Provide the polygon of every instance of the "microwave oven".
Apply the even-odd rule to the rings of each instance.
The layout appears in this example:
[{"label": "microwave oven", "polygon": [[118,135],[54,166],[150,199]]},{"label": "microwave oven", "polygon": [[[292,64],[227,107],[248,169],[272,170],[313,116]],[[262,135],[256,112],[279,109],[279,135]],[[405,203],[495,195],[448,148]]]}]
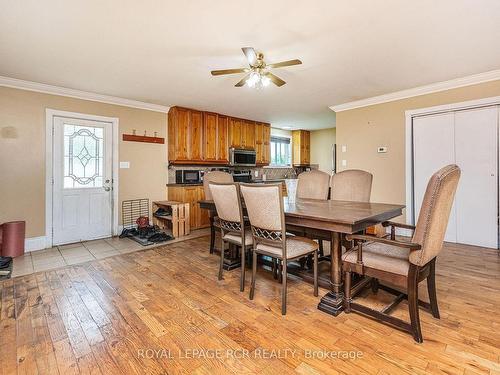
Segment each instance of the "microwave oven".
[{"label": "microwave oven", "polygon": [[175,171],[176,179],[176,183],[179,184],[193,184],[200,183],[202,182],[202,178],[201,171],[199,170],[177,170]]},{"label": "microwave oven", "polygon": [[230,151],[230,166],[256,166],[256,150],[247,150],[231,148]]}]

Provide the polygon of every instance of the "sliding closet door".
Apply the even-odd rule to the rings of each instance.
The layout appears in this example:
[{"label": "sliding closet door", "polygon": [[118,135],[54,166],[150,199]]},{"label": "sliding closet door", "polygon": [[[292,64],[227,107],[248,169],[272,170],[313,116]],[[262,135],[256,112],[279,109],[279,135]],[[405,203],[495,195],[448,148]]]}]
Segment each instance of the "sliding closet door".
[{"label": "sliding closet door", "polygon": [[[416,223],[429,178],[438,170],[444,166],[455,163],[455,149],[454,116],[453,112],[444,114],[434,115],[413,118],[413,144],[414,176],[414,193],[415,223]],[[453,206],[445,238],[445,241],[456,242],[457,238],[456,224],[455,205]]]},{"label": "sliding closet door", "polygon": [[498,137],[497,131],[498,107],[488,107],[480,109],[468,110],[455,112],[455,147],[456,163],[462,171],[461,179],[457,190],[455,202],[457,223],[457,243],[468,244],[496,248],[498,243],[498,227],[497,223],[498,207],[497,147]]}]

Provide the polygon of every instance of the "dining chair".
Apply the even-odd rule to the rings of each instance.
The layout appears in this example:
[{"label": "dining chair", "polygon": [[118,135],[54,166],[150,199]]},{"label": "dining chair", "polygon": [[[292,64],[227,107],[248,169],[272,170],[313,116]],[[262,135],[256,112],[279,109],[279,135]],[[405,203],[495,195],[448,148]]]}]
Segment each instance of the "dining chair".
[{"label": "dining chair", "polygon": [[353,170],[347,170],[334,174],[331,178],[331,188],[330,199],[335,200],[366,202],[370,201],[373,177],[371,173],[361,170],[351,169]]},{"label": "dining chair", "polygon": [[330,179],[330,174],[317,170],[313,170],[305,172],[298,174],[297,190],[296,194],[297,198],[308,199],[314,199],[327,200],[329,191]]},{"label": "dining chair", "polygon": [[[435,319],[440,317],[437,300],[435,277],[436,258],[441,251],[451,209],[461,172],[457,165],[449,165],[437,171],[430,179],[424,197],[416,226],[402,225],[398,223],[386,222],[384,226],[411,228],[414,232],[411,242],[395,240],[395,229],[390,230],[392,234],[390,239],[364,235],[352,235],[347,238],[357,241],[357,245],[342,256],[342,268],[344,273],[345,289],[345,313],[355,311],[396,327],[412,334],[415,341],[423,343],[419,314],[419,305],[430,311]],[[397,296],[395,300],[381,311],[378,311],[352,301],[351,292],[351,272],[375,278],[405,290],[401,292],[386,286],[381,288]],[[389,314],[403,299],[407,299],[410,318],[410,323],[394,317]],[[427,286],[430,303],[418,300],[418,284],[427,278]]]},{"label": "dining chair", "polygon": [[287,283],[287,262],[303,257],[309,254],[314,254],[314,295],[318,296],[318,244],[313,240],[303,237],[287,235],[285,228],[285,220],[282,188],[282,184],[265,184],[261,185],[251,184],[241,184],[240,186],[250,222],[253,241],[252,276],[250,295],[250,300],[254,298],[257,261],[258,253],[281,261],[283,265],[281,278],[282,288],[282,315],[286,315]]},{"label": "dining chair", "polygon": [[[209,186],[210,182],[229,183],[233,182],[233,176],[229,173],[224,172],[220,171],[212,171],[205,174],[203,178],[203,185],[205,197],[206,200],[212,200],[212,195],[210,191]],[[216,228],[220,228],[217,216],[216,216],[211,212],[209,213],[210,225],[210,247],[209,251],[211,255],[214,251],[215,241],[215,234]]]},{"label": "dining chair", "polygon": [[221,231],[221,246],[218,279],[222,280],[225,248],[225,243],[234,244],[240,248],[241,262],[240,291],[244,291],[245,275],[245,261],[247,250],[251,249],[253,245],[253,241],[250,228],[245,226],[240,191],[238,183],[218,183],[210,182],[209,187],[217,211],[219,224]]}]

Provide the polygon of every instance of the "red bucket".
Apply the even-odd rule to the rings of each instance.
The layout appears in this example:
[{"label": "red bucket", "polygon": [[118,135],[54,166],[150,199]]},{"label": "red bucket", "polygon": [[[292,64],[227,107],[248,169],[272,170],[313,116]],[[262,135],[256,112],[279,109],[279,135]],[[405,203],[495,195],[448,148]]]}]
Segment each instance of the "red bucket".
[{"label": "red bucket", "polygon": [[24,255],[25,247],[25,221],[15,221],[13,222],[7,222],[0,225],[0,256],[16,257]]}]

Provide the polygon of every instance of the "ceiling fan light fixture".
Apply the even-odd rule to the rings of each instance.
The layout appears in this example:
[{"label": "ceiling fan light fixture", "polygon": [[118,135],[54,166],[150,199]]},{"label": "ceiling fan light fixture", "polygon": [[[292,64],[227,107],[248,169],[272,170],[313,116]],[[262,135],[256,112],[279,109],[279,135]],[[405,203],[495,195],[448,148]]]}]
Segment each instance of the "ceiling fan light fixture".
[{"label": "ceiling fan light fixture", "polygon": [[252,88],[258,85],[258,84],[261,80],[260,74],[256,72],[252,72],[246,82],[248,86]]},{"label": "ceiling fan light fixture", "polygon": [[212,76],[217,76],[229,74],[247,73],[240,81],[235,84],[235,87],[241,87],[246,84],[249,87],[258,89],[269,86],[271,82],[278,87],[280,87],[287,83],[276,75],[269,71],[269,69],[279,68],[302,64],[302,62],[297,59],[284,61],[267,65],[264,59],[264,54],[260,52],[257,53],[252,47],[244,47],[242,50],[246,57],[249,64],[249,68],[241,68],[231,69],[215,70],[211,71]]}]

